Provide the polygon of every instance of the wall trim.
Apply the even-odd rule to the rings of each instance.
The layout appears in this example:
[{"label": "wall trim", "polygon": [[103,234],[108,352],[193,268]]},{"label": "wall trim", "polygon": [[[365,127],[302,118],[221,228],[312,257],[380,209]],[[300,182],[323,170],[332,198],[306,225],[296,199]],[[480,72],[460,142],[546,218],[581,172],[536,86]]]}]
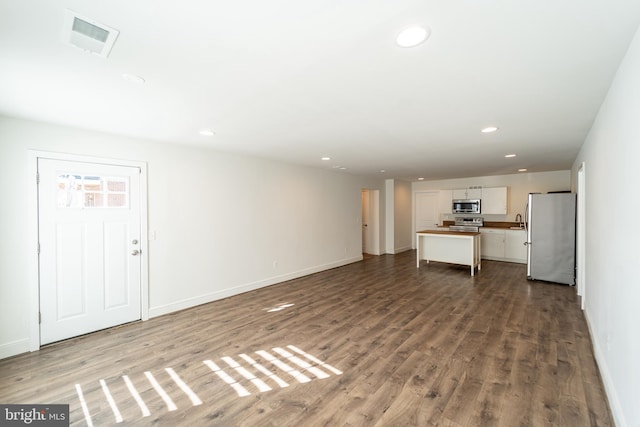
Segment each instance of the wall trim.
[{"label": "wall trim", "polygon": [[414,248],[413,249],[411,245],[410,246],[406,246],[398,248],[395,248],[393,254],[398,254],[407,251],[413,250]]},{"label": "wall trim", "polygon": [[0,359],[3,359],[17,355],[31,351],[30,350],[30,343],[29,338],[22,339],[0,345]]},{"label": "wall trim", "polygon": [[598,367],[610,408],[615,425],[619,427],[626,427],[629,425],[625,419],[621,404],[616,391],[615,386],[608,368],[604,354],[596,339],[593,337],[597,337],[593,330],[591,321],[589,319],[588,310],[583,310],[584,314],[590,336],[594,353],[595,360]]},{"label": "wall trim", "polygon": [[278,276],[273,277],[237,286],[219,291],[209,293],[195,297],[185,299],[161,306],[154,307],[150,307],[149,312],[150,318],[161,316],[170,313],[204,304],[250,291],[302,277],[323,271],[362,261],[364,256],[360,255],[355,257],[345,259]]}]

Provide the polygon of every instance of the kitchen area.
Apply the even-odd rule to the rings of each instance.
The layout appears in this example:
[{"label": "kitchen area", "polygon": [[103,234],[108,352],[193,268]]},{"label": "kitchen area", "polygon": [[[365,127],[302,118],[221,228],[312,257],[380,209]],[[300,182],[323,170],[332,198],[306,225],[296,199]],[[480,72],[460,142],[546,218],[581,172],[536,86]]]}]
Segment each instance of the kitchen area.
[{"label": "kitchen area", "polygon": [[[546,280],[574,285],[575,201],[575,194],[568,193],[569,181],[551,179],[544,175],[538,184],[530,176],[523,185],[518,180],[522,177],[513,175],[501,178],[506,185],[487,187],[480,185],[469,185],[463,188],[421,190],[418,182],[414,187],[414,244],[417,251],[417,267],[424,266],[431,260],[471,266],[471,276],[481,268],[481,260],[489,260],[524,264],[528,264],[527,275],[530,279]],[[539,194],[550,193],[569,197],[568,205],[573,207],[573,218],[558,216],[558,206],[549,206],[543,222],[542,212],[534,216],[535,222],[531,221],[530,193]],[[457,250],[459,254],[454,256],[450,255],[452,243],[442,244],[449,235],[451,240],[465,235],[480,242]],[[559,243],[531,245],[532,237],[536,237],[536,242],[557,239]],[[554,266],[556,258],[565,259],[565,267]],[[542,274],[535,272],[544,264],[549,271]],[[564,242],[571,242],[570,247],[558,249]],[[540,198],[544,200],[563,198],[549,196]],[[469,255],[471,246],[476,247],[473,254]],[[554,272],[559,269],[565,269],[562,274]],[[550,233],[541,234],[546,230],[554,230]],[[540,201],[533,206],[543,206]],[[530,225],[539,225],[531,230]],[[439,250],[438,245],[445,247]]]}]

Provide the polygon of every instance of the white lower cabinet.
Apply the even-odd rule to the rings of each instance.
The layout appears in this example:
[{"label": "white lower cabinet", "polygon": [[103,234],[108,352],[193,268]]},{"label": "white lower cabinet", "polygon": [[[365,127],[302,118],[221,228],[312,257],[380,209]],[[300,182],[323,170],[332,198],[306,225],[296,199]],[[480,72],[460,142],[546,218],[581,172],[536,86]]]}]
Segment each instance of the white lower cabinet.
[{"label": "white lower cabinet", "polygon": [[503,229],[481,228],[481,258],[485,259],[500,260],[504,260],[505,256],[505,230]]},{"label": "white lower cabinet", "polygon": [[516,230],[493,228],[481,228],[481,258],[502,261],[521,263],[526,263],[527,259],[527,248],[524,244],[526,240],[526,230]]},{"label": "white lower cabinet", "polygon": [[524,243],[525,243],[527,239],[525,230],[505,230],[505,260],[513,262],[523,263],[527,263],[527,248]]}]

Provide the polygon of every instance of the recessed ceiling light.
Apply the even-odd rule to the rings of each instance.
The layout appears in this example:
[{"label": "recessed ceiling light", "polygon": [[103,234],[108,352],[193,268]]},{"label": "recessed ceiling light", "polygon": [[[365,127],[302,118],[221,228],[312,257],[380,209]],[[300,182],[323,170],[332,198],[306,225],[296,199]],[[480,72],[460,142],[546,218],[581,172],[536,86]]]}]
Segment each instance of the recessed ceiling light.
[{"label": "recessed ceiling light", "polygon": [[324,161],[328,161],[332,159],[329,157],[322,157],[321,160]]},{"label": "recessed ceiling light", "polygon": [[489,133],[496,132],[499,128],[494,126],[490,126],[481,130],[482,133]]},{"label": "recessed ceiling light", "polygon": [[204,136],[212,136],[216,134],[211,130],[209,129],[204,129],[199,132],[199,133]]},{"label": "recessed ceiling light", "polygon": [[145,83],[145,79],[140,76],[126,73],[124,73],[120,76],[125,80],[132,83],[141,84]]},{"label": "recessed ceiling light", "polygon": [[525,172],[528,170],[525,168],[520,168],[522,169],[518,169],[518,172]]},{"label": "recessed ceiling light", "polygon": [[415,27],[410,27],[403,30],[399,33],[396,40],[397,44],[401,47],[413,47],[418,45],[422,43],[427,40],[430,35],[430,27],[413,26]]},{"label": "recessed ceiling light", "polygon": [[339,167],[340,170],[347,170],[347,167]]},{"label": "recessed ceiling light", "polygon": [[423,181],[425,179],[423,177],[419,177],[418,179],[419,181]]},{"label": "recessed ceiling light", "polygon": [[387,171],[383,169],[379,171],[381,172],[379,173],[384,173]]},{"label": "recessed ceiling light", "polygon": [[503,157],[507,158],[511,158],[516,157],[516,154],[508,154]]}]

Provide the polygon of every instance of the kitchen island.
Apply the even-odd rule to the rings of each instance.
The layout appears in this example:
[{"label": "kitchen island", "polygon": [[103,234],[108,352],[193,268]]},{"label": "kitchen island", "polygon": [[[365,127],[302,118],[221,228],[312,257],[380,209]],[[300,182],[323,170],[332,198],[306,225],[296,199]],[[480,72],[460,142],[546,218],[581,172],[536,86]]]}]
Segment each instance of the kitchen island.
[{"label": "kitchen island", "polygon": [[425,230],[416,233],[417,258],[417,268],[420,268],[420,260],[434,261],[457,264],[469,265],[471,270],[471,276],[474,276],[474,271],[475,267],[481,270],[481,247],[480,243],[481,235],[479,232],[465,232],[442,230]]}]

